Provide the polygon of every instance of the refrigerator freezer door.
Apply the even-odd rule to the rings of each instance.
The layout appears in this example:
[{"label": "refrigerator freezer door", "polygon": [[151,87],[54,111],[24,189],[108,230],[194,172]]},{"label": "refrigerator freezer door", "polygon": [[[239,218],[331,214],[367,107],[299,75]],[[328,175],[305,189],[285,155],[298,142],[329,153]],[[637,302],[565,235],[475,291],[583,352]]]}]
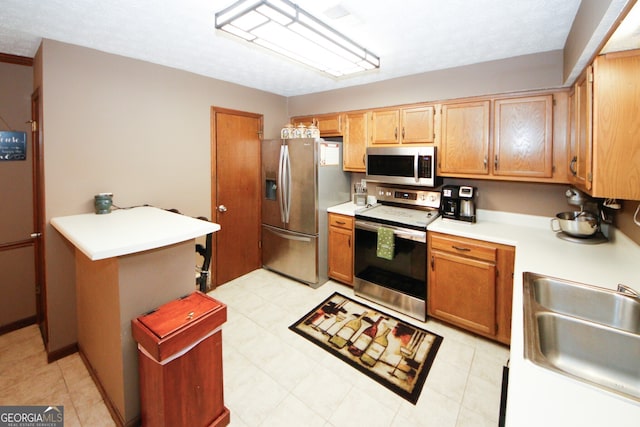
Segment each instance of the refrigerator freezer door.
[{"label": "refrigerator freezer door", "polygon": [[281,140],[264,140],[262,146],[262,168],[263,190],[262,219],[263,223],[278,227],[284,227],[284,209],[282,209],[283,195],[281,184],[281,176],[282,160],[284,149]]},{"label": "refrigerator freezer door", "polygon": [[289,185],[287,189],[288,211],[288,220],[285,228],[298,233],[316,235],[318,231],[318,188],[317,184],[318,170],[318,141],[313,139],[286,139],[289,162],[287,181]]},{"label": "refrigerator freezer door", "polygon": [[317,249],[318,241],[316,236],[302,234],[288,231],[265,225],[263,225],[262,236],[263,264],[266,268],[280,273],[286,275],[315,287],[319,286]]}]

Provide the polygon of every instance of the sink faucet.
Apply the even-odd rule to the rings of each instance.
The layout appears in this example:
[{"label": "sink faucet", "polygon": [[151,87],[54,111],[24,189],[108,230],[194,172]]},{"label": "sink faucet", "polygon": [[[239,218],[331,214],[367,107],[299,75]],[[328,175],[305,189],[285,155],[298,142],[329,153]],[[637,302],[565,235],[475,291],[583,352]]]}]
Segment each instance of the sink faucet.
[{"label": "sink faucet", "polygon": [[626,285],[620,284],[618,284],[617,288],[617,292],[637,299],[640,299],[640,293],[638,292],[632,288]]}]

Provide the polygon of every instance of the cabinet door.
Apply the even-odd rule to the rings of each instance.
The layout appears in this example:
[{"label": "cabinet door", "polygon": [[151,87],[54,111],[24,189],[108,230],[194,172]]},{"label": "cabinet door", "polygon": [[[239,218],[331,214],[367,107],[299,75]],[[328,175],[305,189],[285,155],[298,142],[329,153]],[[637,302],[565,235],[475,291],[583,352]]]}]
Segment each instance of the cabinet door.
[{"label": "cabinet door", "polygon": [[365,172],[365,161],[368,132],[368,112],[362,112],[360,113],[354,113],[346,114],[346,119],[345,132],[343,144],[343,168],[345,171],[360,172]]},{"label": "cabinet door", "polygon": [[495,264],[440,251],[432,251],[429,282],[428,303],[429,313],[434,316],[457,325],[466,329],[488,335],[496,335],[496,279]]},{"label": "cabinet door", "polygon": [[501,176],[521,176],[541,178],[552,177],[553,171],[552,141],[553,95],[495,100],[494,145],[493,174]]},{"label": "cabinet door", "polygon": [[298,124],[302,124],[306,127],[307,127],[311,125],[315,125],[315,119],[312,115],[307,117],[295,117],[291,119],[291,121],[294,126],[294,127],[300,125]]},{"label": "cabinet door", "polygon": [[400,114],[398,109],[391,110],[380,110],[372,112],[371,144],[398,144],[400,140],[399,136],[399,122]]},{"label": "cabinet door", "polygon": [[419,107],[406,109],[401,110],[401,122],[402,124],[401,139],[402,144],[425,144],[434,142],[434,106]]},{"label": "cabinet door", "polygon": [[327,115],[317,116],[315,120],[321,136],[339,136],[343,135],[342,122],[342,114],[331,114]]},{"label": "cabinet door", "polygon": [[441,130],[442,137],[440,151],[438,158],[441,174],[488,174],[489,148],[489,116],[490,106],[489,101],[476,102],[453,104],[446,104],[442,106]]},{"label": "cabinet door", "polygon": [[571,181],[582,189],[591,190],[592,172],[592,149],[593,145],[592,140],[592,84],[593,75],[591,66],[589,66],[576,83],[574,93],[575,125],[575,138],[574,149],[570,158],[570,172],[573,176]]},{"label": "cabinet door", "polygon": [[329,226],[328,251],[328,276],[335,279],[350,285],[353,283],[353,234],[352,230],[342,228],[333,226]]},{"label": "cabinet door", "polygon": [[598,56],[593,65],[593,171],[592,195],[596,197],[616,198],[630,200],[640,200],[640,52],[636,50]]}]

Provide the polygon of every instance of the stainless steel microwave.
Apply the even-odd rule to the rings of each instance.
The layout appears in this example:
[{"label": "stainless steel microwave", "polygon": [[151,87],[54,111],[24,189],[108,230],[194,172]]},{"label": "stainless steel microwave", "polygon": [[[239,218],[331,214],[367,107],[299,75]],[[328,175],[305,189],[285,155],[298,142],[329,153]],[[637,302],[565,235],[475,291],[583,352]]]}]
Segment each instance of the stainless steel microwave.
[{"label": "stainless steel microwave", "polygon": [[437,187],[440,183],[436,176],[436,147],[368,147],[366,151],[366,179],[370,181],[431,187]]}]

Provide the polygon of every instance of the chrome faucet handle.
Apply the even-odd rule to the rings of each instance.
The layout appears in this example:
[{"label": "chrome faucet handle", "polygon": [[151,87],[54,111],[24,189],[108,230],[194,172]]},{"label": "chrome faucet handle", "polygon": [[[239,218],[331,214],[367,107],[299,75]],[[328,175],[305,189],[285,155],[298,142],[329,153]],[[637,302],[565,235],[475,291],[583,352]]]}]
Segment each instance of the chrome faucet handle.
[{"label": "chrome faucet handle", "polygon": [[618,284],[617,288],[617,292],[640,299],[640,293],[635,290],[632,288],[626,285],[620,284]]}]

